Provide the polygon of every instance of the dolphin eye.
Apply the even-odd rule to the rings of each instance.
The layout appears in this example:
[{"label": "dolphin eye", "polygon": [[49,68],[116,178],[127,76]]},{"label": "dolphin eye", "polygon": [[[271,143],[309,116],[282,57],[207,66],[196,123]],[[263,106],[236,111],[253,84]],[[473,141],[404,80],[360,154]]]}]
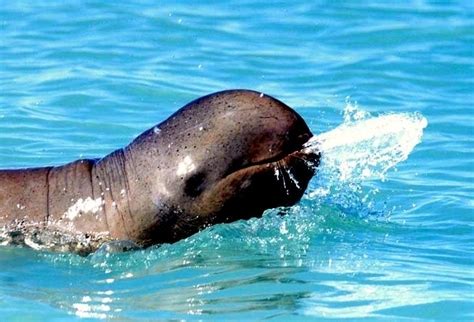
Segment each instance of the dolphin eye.
[{"label": "dolphin eye", "polygon": [[238,170],[247,165],[248,162],[245,161],[243,157],[239,157],[239,158],[232,160],[229,165],[227,169],[224,174],[224,176],[226,176]]},{"label": "dolphin eye", "polygon": [[194,174],[187,179],[185,183],[184,191],[187,195],[191,197],[195,197],[199,196],[202,192],[204,187],[203,185],[206,176],[204,172],[199,172]]}]

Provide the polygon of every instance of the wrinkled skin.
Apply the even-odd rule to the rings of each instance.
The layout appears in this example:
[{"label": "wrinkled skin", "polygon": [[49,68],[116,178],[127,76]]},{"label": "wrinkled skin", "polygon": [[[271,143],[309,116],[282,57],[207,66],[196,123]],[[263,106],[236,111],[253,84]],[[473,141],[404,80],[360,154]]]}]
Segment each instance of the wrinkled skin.
[{"label": "wrinkled skin", "polygon": [[[302,148],[312,135],[303,119],[285,104],[269,96],[246,90],[231,90],[205,96],[186,105],[161,124],[143,133],[127,146],[99,160],[81,160],[59,167],[0,171],[0,224],[12,226],[21,222],[58,230],[72,230],[76,233],[92,235],[105,232],[109,239],[133,241],[142,246],[175,241],[189,236],[210,225],[259,216],[267,209],[295,204],[302,196],[319,162],[319,155]],[[79,199],[100,202],[101,206],[92,210],[82,207],[76,216],[69,215]]]}]

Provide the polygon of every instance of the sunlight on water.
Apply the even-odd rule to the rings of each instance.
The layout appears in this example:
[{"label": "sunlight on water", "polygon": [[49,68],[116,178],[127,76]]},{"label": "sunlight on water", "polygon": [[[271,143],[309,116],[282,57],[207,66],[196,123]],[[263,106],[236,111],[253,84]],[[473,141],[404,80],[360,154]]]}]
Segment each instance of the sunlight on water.
[{"label": "sunlight on water", "polygon": [[[365,285],[348,282],[342,283],[336,283],[330,282],[326,285],[337,288],[342,294],[334,297],[331,301],[335,304],[340,303],[349,303],[359,301],[362,296],[366,302],[355,308],[335,308],[317,303],[317,299],[312,300],[308,298],[308,307],[305,313],[308,315],[321,316],[334,316],[336,313],[339,318],[360,318],[370,316],[378,316],[377,311],[407,305],[419,305],[437,301],[427,290],[427,285],[415,286],[405,286],[393,287],[385,285]],[[420,298],[419,294],[425,294]]]}]

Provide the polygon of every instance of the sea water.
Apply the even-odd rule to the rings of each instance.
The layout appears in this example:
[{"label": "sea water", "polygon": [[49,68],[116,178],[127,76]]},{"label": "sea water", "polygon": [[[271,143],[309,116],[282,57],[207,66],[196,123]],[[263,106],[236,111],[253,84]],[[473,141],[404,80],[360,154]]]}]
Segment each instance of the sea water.
[{"label": "sea water", "polygon": [[473,162],[474,10],[471,1],[312,1],[265,2],[233,1],[218,4],[205,1],[162,3],[147,1],[112,3],[100,1],[37,2],[0,0],[0,169],[62,164],[79,158],[100,157],[130,142],[136,135],[162,121],[186,102],[208,93],[229,88],[251,88],[276,97],[296,109],[308,123],[315,136],[310,146],[325,151],[318,172],[300,203],[290,208],[267,211],[262,218],[215,226],[179,242],[126,253],[98,252],[87,257],[31,250],[26,248],[0,247],[0,320],[115,320],[312,320],[332,319],[439,320],[473,320]]}]

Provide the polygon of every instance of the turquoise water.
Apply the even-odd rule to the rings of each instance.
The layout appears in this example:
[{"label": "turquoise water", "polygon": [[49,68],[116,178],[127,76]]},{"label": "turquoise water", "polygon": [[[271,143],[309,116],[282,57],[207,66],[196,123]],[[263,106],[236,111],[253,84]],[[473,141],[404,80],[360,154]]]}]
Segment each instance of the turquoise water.
[{"label": "turquoise water", "polygon": [[354,181],[347,185],[336,185],[327,197],[313,197],[322,182],[316,177],[302,201],[281,218],[277,211],[268,211],[263,218],[216,226],[175,244],[122,254],[96,253],[88,258],[8,247],[0,247],[0,315],[2,320],[79,320],[85,318],[119,320],[183,319],[188,320],[293,320],[324,319],[447,320],[474,319],[473,227],[474,9],[471,1],[372,1],[312,1],[272,2],[229,1],[225,4],[176,2],[168,4],[145,1],[115,5],[101,1],[33,2],[0,0],[0,168],[63,164],[81,157],[100,157],[125,144],[191,100],[208,93],[229,88],[250,88],[273,95],[296,109],[306,119],[314,134],[329,130],[340,124],[349,105],[377,116],[389,112],[419,112],[429,121],[422,140],[406,160],[388,173],[385,180]]}]

